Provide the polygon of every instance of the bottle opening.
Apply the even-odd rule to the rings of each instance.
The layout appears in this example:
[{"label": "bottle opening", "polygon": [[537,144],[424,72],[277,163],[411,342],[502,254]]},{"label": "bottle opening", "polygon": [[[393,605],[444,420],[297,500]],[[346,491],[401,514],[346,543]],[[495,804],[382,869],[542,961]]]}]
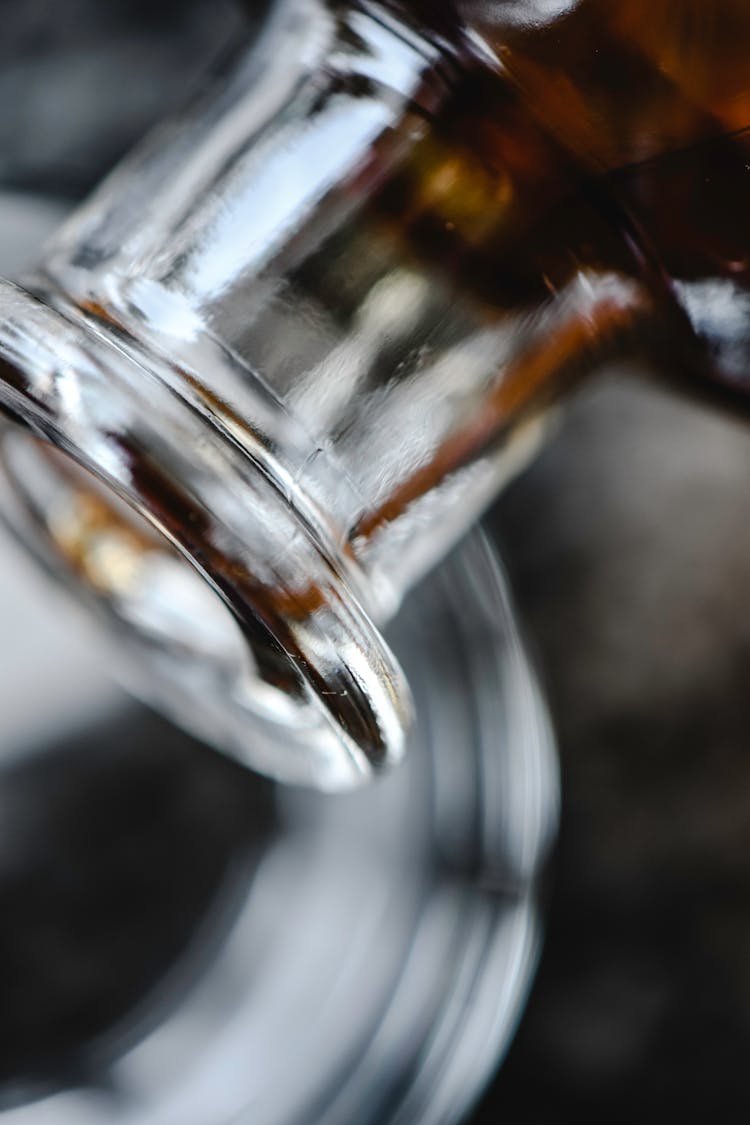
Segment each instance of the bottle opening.
[{"label": "bottle opening", "polygon": [[6,473],[23,511],[71,576],[77,580],[129,630],[137,631],[142,640],[169,650],[177,660],[210,662],[235,674],[256,668],[249,648],[236,621],[206,580],[150,522],[119,498],[117,494],[71,458],[44,441],[14,429],[5,435],[2,448]]},{"label": "bottle opening", "polygon": [[262,620],[239,622],[208,577],[171,542],[162,529],[120,496],[115,489],[58,447],[11,425],[0,436],[0,461],[10,502],[6,505],[10,524],[45,567],[102,620],[114,641],[113,670],[132,690],[202,738],[268,774],[287,781],[329,789],[346,789],[370,776],[372,766],[353,740],[343,735],[318,692]]},{"label": "bottle opening", "polygon": [[344,564],[329,554],[288,493],[258,467],[252,456],[149,366],[149,355],[128,356],[100,324],[93,330],[71,307],[63,317],[43,299],[0,282],[0,408],[6,421],[0,427],[0,482],[7,521],[40,562],[104,622],[115,641],[113,662],[120,676],[134,691],[199,737],[255,769],[289,783],[336,791],[354,787],[401,758],[411,715],[409,687],[391,652],[346,582]]}]

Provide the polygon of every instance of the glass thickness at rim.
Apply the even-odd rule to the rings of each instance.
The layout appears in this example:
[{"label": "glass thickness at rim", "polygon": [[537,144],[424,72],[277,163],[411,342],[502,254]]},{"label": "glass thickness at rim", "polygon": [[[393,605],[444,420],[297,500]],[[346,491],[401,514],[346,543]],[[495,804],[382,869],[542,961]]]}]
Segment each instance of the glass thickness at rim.
[{"label": "glass thickness at rim", "polygon": [[[159,643],[137,619],[123,615],[109,591],[90,582],[91,567],[77,565],[51,529],[56,513],[39,504],[11,458],[4,458],[4,517],[43,565],[114,627],[124,675],[138,691],[211,742],[273,776],[328,789],[347,788],[365,778],[380,761],[381,740],[400,750],[407,716],[396,715],[399,688],[382,696],[379,677],[403,685],[399,668],[383,641],[378,652],[365,652],[370,636],[378,636],[352,597],[339,614],[329,613],[325,595],[335,582],[312,540],[304,564],[287,547],[302,536],[283,502],[262,475],[250,472],[231,444],[208,432],[200,417],[119,349],[7,283],[0,285],[0,302],[3,306],[6,402],[20,414],[24,427],[67,455],[148,523],[202,575],[233,616],[253,659],[238,666],[210,659],[188,660],[179,645]],[[289,599],[273,617],[275,633],[264,623],[263,577],[276,596]],[[319,591],[311,609],[295,614],[300,582],[307,588],[318,579]],[[389,740],[379,724],[390,711],[395,730]],[[374,696],[380,705],[375,727],[370,702]],[[263,551],[274,569],[262,576]],[[263,536],[259,549],[253,552],[251,533]],[[322,675],[336,690],[320,689]],[[283,627],[284,649],[277,639]]]}]

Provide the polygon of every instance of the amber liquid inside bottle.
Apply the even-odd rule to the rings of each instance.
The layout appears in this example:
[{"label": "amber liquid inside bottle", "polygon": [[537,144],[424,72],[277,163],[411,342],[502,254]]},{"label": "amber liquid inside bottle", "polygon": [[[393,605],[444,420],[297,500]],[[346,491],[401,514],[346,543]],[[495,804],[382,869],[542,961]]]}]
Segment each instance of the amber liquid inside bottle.
[{"label": "amber liquid inside bottle", "polygon": [[[574,276],[632,278],[647,294],[643,317],[581,326],[580,339],[568,334],[550,346],[549,369],[558,350],[558,375],[540,381],[565,385],[561,372],[581,373],[621,350],[636,351],[669,376],[680,375],[743,391],[750,363],[750,221],[745,199],[750,185],[750,6],[743,0],[666,0],[656,5],[639,1],[584,0],[557,6],[556,19],[535,19],[535,4],[398,5],[401,15],[431,26],[431,34],[453,47],[452,92],[436,115],[432,129],[407,162],[382,186],[373,203],[375,227],[386,225],[412,255],[452,278],[458,292],[471,294],[487,318],[543,306],[563,293]],[[534,394],[535,362],[525,374],[527,389]]]}]

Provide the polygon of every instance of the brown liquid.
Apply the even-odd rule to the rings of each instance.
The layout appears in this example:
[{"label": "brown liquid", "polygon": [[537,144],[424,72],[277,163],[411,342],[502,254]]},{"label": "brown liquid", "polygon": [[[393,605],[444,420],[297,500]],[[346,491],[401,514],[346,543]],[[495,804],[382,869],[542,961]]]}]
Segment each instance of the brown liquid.
[{"label": "brown liquid", "polygon": [[[518,25],[522,4],[497,2],[477,12],[470,4],[392,5],[452,45],[452,91],[407,163],[382,186],[374,202],[376,224],[387,224],[421,262],[450,275],[459,291],[472,294],[487,316],[543,302],[563,290],[576,273],[613,274],[642,281],[653,306],[627,345],[650,353],[658,364],[670,361],[742,390],[750,363],[750,279],[750,4],[745,0],[583,0],[551,23]],[[468,20],[495,52],[497,65],[481,57],[466,38]]]}]

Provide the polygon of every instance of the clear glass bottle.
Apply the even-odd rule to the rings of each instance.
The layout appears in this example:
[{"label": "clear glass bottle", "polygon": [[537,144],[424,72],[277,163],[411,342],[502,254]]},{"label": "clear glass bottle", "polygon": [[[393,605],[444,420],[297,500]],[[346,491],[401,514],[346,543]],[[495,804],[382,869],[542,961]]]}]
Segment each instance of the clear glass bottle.
[{"label": "clear glass bottle", "polygon": [[260,38],[242,48],[211,89],[142,144],[52,241],[38,270],[0,293],[0,397],[13,424],[2,438],[9,517],[33,550],[114,624],[144,690],[183,723],[274,776],[333,789],[352,785],[401,755],[411,709],[408,684],[379,632],[406,592],[445,553],[539,445],[553,406],[576,382],[612,360],[636,359],[698,386],[741,385],[746,370],[748,249],[741,203],[747,172],[744,126],[750,119],[750,16],[739,1],[667,3],[657,21],[634,2],[393,4],[279,0]]}]

